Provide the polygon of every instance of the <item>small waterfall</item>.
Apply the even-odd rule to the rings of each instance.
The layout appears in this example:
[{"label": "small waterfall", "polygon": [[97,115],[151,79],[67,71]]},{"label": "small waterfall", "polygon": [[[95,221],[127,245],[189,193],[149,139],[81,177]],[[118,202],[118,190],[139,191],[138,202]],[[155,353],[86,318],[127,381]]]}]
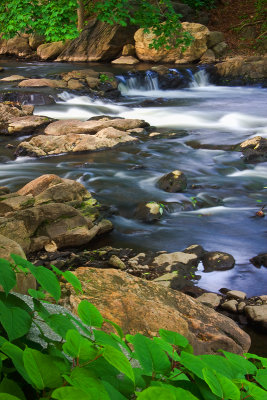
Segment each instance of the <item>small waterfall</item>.
[{"label": "small waterfall", "polygon": [[125,94],[132,90],[145,91],[154,91],[159,90],[158,77],[158,75],[152,71],[149,70],[144,73],[136,74],[137,75],[132,74],[126,75],[128,76],[117,76],[117,78],[120,82],[118,87],[122,94]]},{"label": "small waterfall", "polygon": [[201,87],[205,87],[210,85],[209,81],[209,77],[207,72],[203,67],[196,72],[194,73],[189,69],[187,69],[191,76],[191,80],[190,87],[193,88]]}]

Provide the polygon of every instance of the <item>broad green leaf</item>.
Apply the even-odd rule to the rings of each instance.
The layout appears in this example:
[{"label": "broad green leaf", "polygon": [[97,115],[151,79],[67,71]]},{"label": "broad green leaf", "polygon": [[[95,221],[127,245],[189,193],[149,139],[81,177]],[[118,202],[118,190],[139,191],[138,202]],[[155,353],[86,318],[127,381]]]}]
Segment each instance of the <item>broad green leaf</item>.
[{"label": "broad green leaf", "polygon": [[90,372],[83,368],[74,368],[71,374],[72,385],[79,388],[83,390],[94,398],[94,400],[110,400],[110,399],[106,390],[104,386],[100,380],[91,376],[90,377]]},{"label": "broad green leaf", "polygon": [[46,318],[50,316],[50,314],[47,310],[42,303],[42,302],[37,299],[33,299],[34,308],[34,312],[35,310],[41,318],[45,320]]},{"label": "broad green leaf", "polygon": [[6,307],[11,308],[17,307],[24,310],[29,313],[32,313],[32,310],[25,301],[18,297],[17,295],[10,293],[9,293],[7,297],[5,294],[6,293],[0,292],[0,300],[4,303]]},{"label": "broad green leaf", "polygon": [[217,355],[202,355],[198,357],[203,361],[204,361],[207,367],[212,369],[222,374],[230,379],[233,379],[237,377],[232,368],[232,366],[230,362],[225,358],[221,356]]},{"label": "broad green leaf", "polygon": [[77,330],[69,330],[66,335],[66,341],[63,345],[63,351],[67,354],[71,356],[73,358],[77,358],[81,361],[79,362],[84,362],[92,360],[99,354],[99,350],[95,348],[93,343],[88,339],[84,338]]},{"label": "broad green leaf", "polygon": [[52,314],[45,318],[45,322],[49,325],[52,330],[65,339],[66,339],[66,335],[69,330],[75,330],[76,328],[72,322],[64,315],[60,314]]},{"label": "broad green leaf", "polygon": [[18,384],[13,380],[11,380],[6,377],[4,377],[0,384],[0,393],[7,393],[10,395],[16,396],[21,400],[26,400],[26,398],[22,390]]},{"label": "broad green leaf", "polygon": [[74,387],[62,387],[53,391],[52,395],[52,399],[61,400],[94,400],[94,397],[90,394],[78,388]]},{"label": "broad green leaf", "polygon": [[179,333],[163,329],[160,329],[159,332],[160,337],[168,343],[184,348],[188,345],[189,342],[188,341],[185,337],[180,334]]},{"label": "broad green leaf", "polygon": [[106,345],[107,344],[113,347],[119,351],[120,351],[120,348],[118,342],[115,340],[108,334],[104,332],[99,330],[95,330],[94,333],[95,342],[98,344],[102,345]]},{"label": "broad green leaf", "polygon": [[206,364],[197,356],[182,351],[181,354],[181,358],[180,360],[181,364],[185,366],[188,370],[192,372],[197,376],[202,379],[203,379],[203,373],[202,371],[205,367],[206,369]]},{"label": "broad green leaf", "polygon": [[104,348],[103,354],[104,359],[119,371],[127,376],[130,380],[134,382],[135,380],[134,373],[131,365],[129,361],[126,357],[122,352],[117,350],[113,347],[109,345],[105,345]]},{"label": "broad green leaf", "polygon": [[127,400],[127,398],[120,393],[117,389],[108,382],[107,383],[104,379],[102,382],[107,391],[110,398],[110,400]]},{"label": "broad green leaf", "polygon": [[27,269],[28,271],[29,267],[29,266],[33,266],[33,264],[20,256],[15,254],[10,254],[11,257],[14,261],[16,265],[19,265]]},{"label": "broad green leaf", "polygon": [[6,341],[2,344],[1,349],[1,351],[9,357],[12,361],[16,369],[25,380],[29,383],[31,383],[31,381],[28,375],[24,366],[23,359],[23,351],[17,346],[7,341]]},{"label": "broad green leaf", "polygon": [[259,371],[258,369],[256,376],[255,375],[255,379],[266,391],[267,389],[267,369],[260,369]]},{"label": "broad green leaf", "polygon": [[223,397],[226,399],[235,400],[239,400],[240,398],[240,392],[237,386],[229,379],[222,374],[215,372],[216,375],[221,385],[223,392]]},{"label": "broad green leaf", "polygon": [[239,369],[241,375],[244,376],[248,374],[252,374],[256,373],[257,369],[255,365],[243,357],[236,354],[231,353],[226,351],[222,351],[222,352],[224,355],[236,369]]},{"label": "broad green leaf", "polygon": [[0,393],[0,400],[21,400],[21,399],[15,396],[11,395],[7,393]]},{"label": "broad green leaf", "polygon": [[48,269],[42,266],[34,267],[36,266],[30,265],[29,266],[30,272],[31,272],[43,289],[53,296],[56,301],[58,301],[60,297],[61,293],[60,285],[58,280],[54,273]]},{"label": "broad green leaf", "polygon": [[152,374],[153,372],[160,373],[167,373],[171,368],[171,364],[169,359],[165,352],[158,344],[146,337],[140,334],[137,334],[133,336],[127,335],[126,338],[127,340],[134,345],[135,355],[147,374]]},{"label": "broad green leaf", "polygon": [[[137,394],[137,400],[176,400],[177,398],[175,394],[170,389],[159,387],[150,387],[139,393],[135,393]],[[182,400],[185,400],[184,396]]]},{"label": "broad green leaf", "polygon": [[82,300],[79,305],[78,308],[78,314],[84,324],[89,325],[87,326],[92,326],[101,328],[102,325],[104,320],[102,316],[96,307],[92,304],[86,300]]},{"label": "broad green leaf", "polygon": [[176,368],[174,368],[171,372],[168,378],[169,381],[182,381],[180,380],[186,381],[190,381],[188,377],[182,372],[184,371],[179,370]]},{"label": "broad green leaf", "polygon": [[34,385],[37,389],[42,390],[48,388],[52,389],[62,385],[63,381],[62,380],[60,371],[54,363],[52,357],[51,357],[36,350],[28,348],[26,348],[23,353],[23,360],[25,368],[28,374]]},{"label": "broad green leaf", "polygon": [[29,332],[32,323],[32,319],[28,313],[22,309],[17,307],[10,308],[6,307],[4,303],[0,300],[0,321],[8,335],[10,342],[18,338],[23,336]]},{"label": "broad green leaf", "polygon": [[205,368],[204,367],[202,371],[205,382],[208,384],[208,385],[211,391],[217,396],[221,398],[223,397],[223,392],[219,381],[216,376],[211,369]]},{"label": "broad green leaf", "polygon": [[1,284],[6,294],[7,295],[10,291],[16,284],[16,275],[12,268],[10,264],[7,260],[0,258],[0,286]]}]

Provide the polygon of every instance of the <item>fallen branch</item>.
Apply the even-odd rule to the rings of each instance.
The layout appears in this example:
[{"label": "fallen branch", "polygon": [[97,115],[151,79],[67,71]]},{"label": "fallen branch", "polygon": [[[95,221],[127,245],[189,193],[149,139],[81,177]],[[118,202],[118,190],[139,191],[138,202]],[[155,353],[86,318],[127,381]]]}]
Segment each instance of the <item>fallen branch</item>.
[{"label": "fallen branch", "polygon": [[241,31],[244,27],[249,26],[256,25],[264,22],[264,20],[260,20],[256,21],[250,22],[244,24],[242,23],[239,24],[229,28],[228,30],[230,30],[240,27],[240,29]]},{"label": "fallen branch", "polygon": [[267,31],[266,31],[262,33],[255,39],[258,40],[259,39],[263,36],[267,34]]}]

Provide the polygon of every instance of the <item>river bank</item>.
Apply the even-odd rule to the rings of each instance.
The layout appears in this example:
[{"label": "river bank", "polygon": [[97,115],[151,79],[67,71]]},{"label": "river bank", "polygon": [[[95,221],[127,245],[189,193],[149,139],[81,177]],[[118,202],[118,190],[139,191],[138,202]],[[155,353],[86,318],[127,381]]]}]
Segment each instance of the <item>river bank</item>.
[{"label": "river bank", "polygon": [[[161,88],[163,80],[151,69],[146,72],[128,73],[126,68],[100,65],[91,66],[97,71],[107,73],[113,71],[119,83],[122,96],[115,100],[100,98],[95,94],[62,89],[41,88],[17,88],[17,82],[2,81],[1,86],[2,93],[24,96],[24,101],[36,104],[34,114],[57,119],[76,118],[83,120],[105,114],[115,117],[139,118],[149,122],[152,128],[149,132],[140,134],[135,142],[108,151],[59,155],[41,158],[21,157],[14,159],[13,152],[19,142],[31,139],[18,136],[1,136],[1,172],[0,185],[9,187],[12,192],[32,180],[45,173],[56,173],[62,177],[78,180],[89,189],[100,202],[112,209],[109,216],[116,229],[91,246],[98,249],[104,245],[134,249],[137,253],[151,251],[166,251],[170,253],[180,251],[195,243],[201,244],[207,251],[222,251],[232,254],[236,261],[235,267],[226,271],[205,272],[200,262],[198,274],[202,277],[197,283],[202,288],[216,292],[222,287],[245,291],[249,297],[264,295],[266,274],[265,268],[257,269],[250,264],[249,259],[265,251],[265,220],[254,218],[256,213],[266,201],[265,186],[265,161],[258,164],[247,164],[240,153],[230,150],[232,146],[258,134],[264,137],[266,122],[264,109],[266,89],[255,87],[220,87],[209,83],[208,71],[190,66],[177,70],[185,85],[171,90]],[[77,69],[89,68],[85,63],[79,65],[35,63],[18,64],[7,61],[1,65],[6,69],[2,72],[3,78],[17,73],[30,78],[57,78],[60,74]],[[186,191],[179,193],[169,193],[158,188],[156,182],[163,174],[177,169],[181,170],[187,175],[188,185]],[[163,204],[162,212],[153,225],[136,217],[137,206],[143,202]]]}]

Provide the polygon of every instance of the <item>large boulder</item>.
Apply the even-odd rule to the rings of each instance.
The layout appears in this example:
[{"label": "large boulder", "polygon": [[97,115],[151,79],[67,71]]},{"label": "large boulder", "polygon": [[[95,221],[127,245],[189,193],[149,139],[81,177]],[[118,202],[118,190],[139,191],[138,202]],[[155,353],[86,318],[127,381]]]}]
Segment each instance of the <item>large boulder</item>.
[{"label": "large boulder", "polygon": [[72,287],[67,283],[62,289],[63,295],[62,303],[76,314],[78,305],[82,299],[87,299],[97,307],[105,318],[112,320],[122,327],[123,331],[130,334],[141,333],[151,336],[155,336],[160,328],[176,331],[187,337],[194,348],[196,354],[213,353],[221,349],[241,354],[249,349],[251,338],[230,319],[199,303],[187,295],[148,281],[129,275],[123,271],[111,269],[97,269],[82,267],[75,271],[76,276],[80,279],[83,287],[83,294],[76,294]]},{"label": "large boulder", "polygon": [[23,251],[21,246],[18,243],[11,239],[7,237],[0,234],[0,258],[2,258],[12,261],[12,259],[10,256],[10,254],[16,254],[24,258],[26,258],[24,251]]},{"label": "large boulder", "polygon": [[59,248],[80,246],[86,244],[96,236],[112,229],[112,224],[108,221],[102,220],[99,211],[99,204],[81,184],[75,181],[67,179],[63,179],[55,175],[44,175],[29,183],[22,188],[19,192],[2,195],[0,202],[0,234],[16,243],[26,253],[42,250],[43,248],[52,244],[55,249]]},{"label": "large boulder", "polygon": [[139,59],[143,61],[162,62],[169,63],[173,62],[180,63],[186,63],[194,61],[199,60],[206,51],[208,49],[207,45],[207,41],[209,36],[209,31],[207,27],[203,25],[196,23],[183,22],[182,25],[183,30],[189,32],[193,36],[194,40],[188,48],[183,53],[181,46],[177,48],[173,48],[169,50],[162,48],[158,50],[149,47],[155,37],[155,35],[151,32],[145,33],[144,29],[140,29],[136,32],[134,36],[136,53]]},{"label": "large boulder", "polygon": [[73,40],[62,52],[56,60],[57,61],[77,61],[81,62],[94,61],[110,61],[119,55],[124,45],[133,41],[133,36],[135,29],[134,27],[128,27],[126,28],[119,25],[112,25],[99,21],[95,18],[89,21],[87,25],[78,38]]},{"label": "large boulder", "polygon": [[0,39],[0,54],[5,55],[9,55],[26,58],[30,57],[34,55],[33,51],[29,45],[28,35],[23,35],[19,36],[15,36],[14,38],[8,40]]},{"label": "large boulder", "polygon": [[58,42],[49,43],[45,43],[38,46],[37,50],[37,54],[41,59],[42,60],[49,60],[54,59],[63,51],[67,44],[62,41],[58,41]]}]

